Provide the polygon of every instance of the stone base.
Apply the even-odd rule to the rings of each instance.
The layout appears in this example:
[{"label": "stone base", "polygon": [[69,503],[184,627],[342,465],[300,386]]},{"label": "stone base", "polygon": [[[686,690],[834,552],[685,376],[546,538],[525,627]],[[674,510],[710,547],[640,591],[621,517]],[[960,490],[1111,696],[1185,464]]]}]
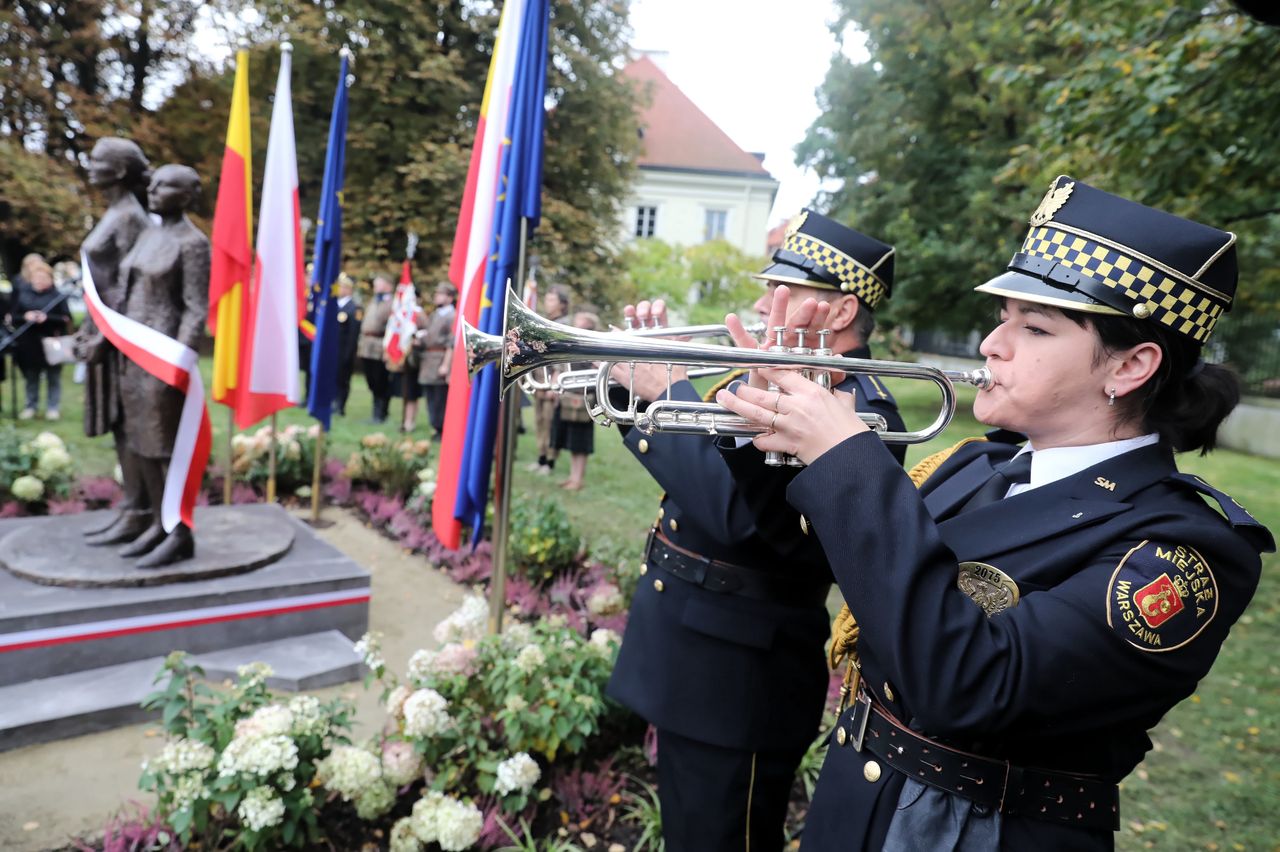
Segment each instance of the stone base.
[{"label": "stone base", "polygon": [[40,584],[81,588],[134,587],[212,579],[251,571],[280,559],[294,543],[294,529],[274,513],[263,513],[254,506],[217,506],[197,509],[195,516],[195,558],[156,568],[137,568],[137,560],[119,556],[117,551],[125,545],[91,546],[84,541],[84,531],[101,527],[109,512],[95,512],[46,519],[21,526],[0,539],[0,565],[21,578]]}]

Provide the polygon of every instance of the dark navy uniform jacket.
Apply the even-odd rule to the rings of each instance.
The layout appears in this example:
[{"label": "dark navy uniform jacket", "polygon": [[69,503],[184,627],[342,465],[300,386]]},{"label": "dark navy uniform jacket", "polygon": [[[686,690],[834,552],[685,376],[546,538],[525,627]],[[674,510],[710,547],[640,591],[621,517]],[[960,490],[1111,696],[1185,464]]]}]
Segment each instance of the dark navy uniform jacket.
[{"label": "dark navy uniform jacket", "polygon": [[[800,472],[786,489],[786,498],[810,520],[861,631],[857,647],[865,684],[880,703],[915,729],[960,748],[1028,767],[1096,775],[1119,783],[1152,746],[1146,733],[1206,675],[1231,627],[1253,595],[1260,573],[1259,551],[1274,548],[1270,533],[1229,498],[1194,477],[1177,473],[1171,452],[1160,443],[1130,451],[1063,479],[959,515],[950,516],[1018,447],[995,440],[969,443],[953,454],[918,490],[873,436],[855,435]],[[886,767],[874,782],[863,771],[872,754],[832,744],[825,762],[802,842],[805,850],[881,849],[895,816],[925,848],[964,847],[963,837],[999,837],[986,848],[1051,850],[1112,849],[1114,835],[1013,816],[995,816],[914,783],[900,802],[905,776]],[[1017,584],[1017,604],[990,616],[957,587],[958,566],[969,561],[993,567]],[[744,453],[728,453],[729,462],[760,511],[777,481]],[[958,824],[942,825],[937,813],[938,795],[960,804]]]},{"label": "dark navy uniform jacket", "polygon": [[[655,569],[640,577],[622,645],[607,692],[659,729],[722,747],[749,750],[804,750],[817,734],[829,678],[824,653],[831,618],[823,606],[803,608],[770,601],[710,591]],[[791,532],[766,544],[712,438],[658,433],[647,437],[634,428],[623,437],[627,446],[665,491],[657,522],[671,542],[701,556],[794,579],[794,583],[829,587],[832,577],[815,537],[801,535],[798,513],[783,504],[784,519],[770,519]],[[893,398],[875,378],[849,376],[840,389],[857,388],[858,409],[884,415],[891,429],[903,429]],[[700,399],[690,382],[678,382],[672,387],[672,399]],[[866,357],[865,349],[850,356]]]}]

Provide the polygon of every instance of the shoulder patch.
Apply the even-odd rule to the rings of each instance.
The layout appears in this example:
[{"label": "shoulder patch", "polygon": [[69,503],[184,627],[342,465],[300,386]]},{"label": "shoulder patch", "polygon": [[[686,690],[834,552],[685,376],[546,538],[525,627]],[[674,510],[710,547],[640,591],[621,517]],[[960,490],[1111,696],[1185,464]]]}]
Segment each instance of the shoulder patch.
[{"label": "shoulder patch", "polygon": [[1274,540],[1269,530],[1233,498],[1212,486],[1196,475],[1183,473],[1175,473],[1170,476],[1171,480],[1188,486],[1215,501],[1221,509],[1228,522],[1235,528],[1242,528],[1261,536],[1267,552],[1273,552],[1275,548]]},{"label": "shoulder patch", "polygon": [[934,453],[920,461],[908,471],[908,476],[918,489],[945,461],[946,461],[956,452],[968,444],[978,442],[986,442],[987,438],[971,437],[962,440],[951,447]]},{"label": "shoulder patch", "polygon": [[1107,622],[1126,642],[1145,652],[1161,652],[1174,650],[1190,643],[1214,618],[1218,609],[1218,589],[1211,568],[1200,554],[1191,547],[1144,540],[1124,556],[1113,573],[1107,591]]}]

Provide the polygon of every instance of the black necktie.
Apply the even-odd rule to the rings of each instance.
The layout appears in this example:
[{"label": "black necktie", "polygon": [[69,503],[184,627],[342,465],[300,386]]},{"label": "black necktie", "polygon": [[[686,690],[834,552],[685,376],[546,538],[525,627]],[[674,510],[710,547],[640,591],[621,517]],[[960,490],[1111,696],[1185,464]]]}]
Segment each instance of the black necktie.
[{"label": "black necktie", "polygon": [[957,514],[970,511],[1003,499],[1014,484],[1027,483],[1030,479],[1032,452],[1025,452],[996,470],[988,480],[970,497]]}]

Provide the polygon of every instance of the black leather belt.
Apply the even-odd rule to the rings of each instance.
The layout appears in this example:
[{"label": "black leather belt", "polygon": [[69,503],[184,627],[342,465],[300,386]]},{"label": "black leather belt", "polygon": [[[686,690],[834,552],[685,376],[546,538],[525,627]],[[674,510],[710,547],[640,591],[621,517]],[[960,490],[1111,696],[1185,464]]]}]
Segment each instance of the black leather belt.
[{"label": "black leather belt", "polygon": [[654,568],[663,570],[675,577],[713,592],[736,595],[799,607],[824,606],[830,587],[829,583],[815,584],[784,575],[776,575],[707,558],[680,547],[667,540],[660,529],[650,531],[644,562]]},{"label": "black leather belt", "polygon": [[842,716],[835,734],[835,747],[852,747],[856,752],[865,749],[883,761],[885,765],[917,781],[1009,815],[1071,825],[1094,830],[1115,831],[1119,829],[1118,786],[1097,777],[1014,766],[1009,763],[947,747],[906,727],[861,690],[849,714]]}]

